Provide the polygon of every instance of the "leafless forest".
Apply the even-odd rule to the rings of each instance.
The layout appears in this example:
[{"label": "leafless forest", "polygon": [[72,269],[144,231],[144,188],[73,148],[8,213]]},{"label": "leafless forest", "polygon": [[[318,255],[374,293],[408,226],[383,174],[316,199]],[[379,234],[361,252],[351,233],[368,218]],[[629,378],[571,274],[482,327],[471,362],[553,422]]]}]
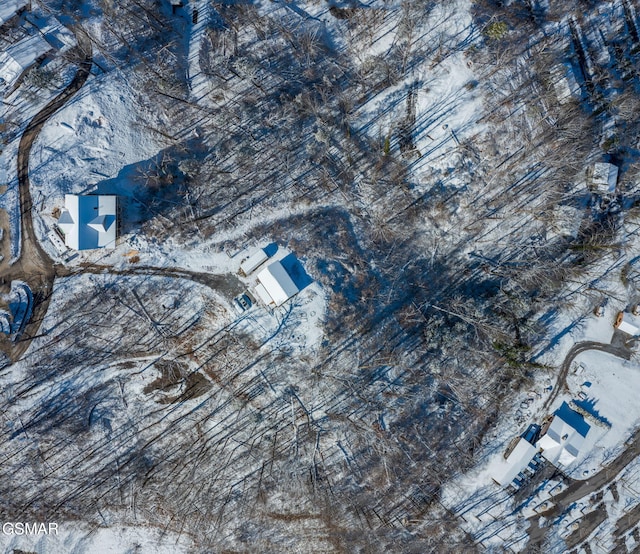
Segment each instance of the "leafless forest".
[{"label": "leafless forest", "polygon": [[[83,28],[93,41],[95,78],[125,69],[141,105],[140,132],[161,136],[167,147],[139,169],[140,199],[148,213],[138,233],[161,241],[169,235],[180,245],[203,240],[232,253],[251,241],[286,243],[301,256],[308,272],[329,295],[322,345],[308,355],[292,355],[286,340],[297,332],[295,301],[274,339],[258,344],[245,328],[225,318],[226,308],[214,286],[164,276],[89,274],[58,279],[45,319],[22,360],[3,370],[0,466],[0,514],[3,520],[82,521],[96,527],[118,523],[151,525],[191,537],[199,552],[474,552],[477,548],[439,501],[441,484],[473,464],[486,436],[514,395],[538,372],[553,372],[534,360],[551,339],[546,326],[558,310],[591,310],[602,294],[587,285],[608,259],[613,268],[639,218],[636,197],[640,57],[636,0],[596,1],[524,0],[471,2],[471,25],[461,33],[451,34],[446,20],[459,17],[457,3],[416,0],[332,4],[329,23],[305,16],[305,2],[273,2],[281,8],[267,11],[252,3],[211,2],[211,19],[198,56],[210,88],[196,96],[186,80],[186,24],[160,0],[113,1],[45,0],[47,7]],[[440,160],[416,146],[418,138],[447,123],[448,101],[415,111],[432,71],[459,52],[477,77],[460,91],[482,98],[482,111],[469,129],[454,129]],[[585,167],[604,156],[621,166],[620,195],[611,207],[595,206],[584,184]],[[567,100],[557,98],[557,68],[572,66],[580,91]],[[367,55],[368,48],[389,28],[396,36],[384,53]],[[365,111],[380,96],[389,98],[384,113]],[[576,233],[564,233],[562,226],[576,223]]]}]

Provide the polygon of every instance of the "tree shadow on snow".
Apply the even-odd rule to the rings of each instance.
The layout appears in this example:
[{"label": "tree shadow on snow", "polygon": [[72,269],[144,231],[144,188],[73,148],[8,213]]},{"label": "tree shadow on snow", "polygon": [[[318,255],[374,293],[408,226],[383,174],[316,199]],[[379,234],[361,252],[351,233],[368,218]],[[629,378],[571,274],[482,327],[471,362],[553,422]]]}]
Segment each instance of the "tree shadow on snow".
[{"label": "tree shadow on snow", "polygon": [[181,145],[169,147],[160,151],[151,158],[130,164],[122,168],[116,177],[98,183],[96,193],[107,195],[117,195],[119,200],[121,223],[121,233],[125,234],[139,229],[142,224],[157,216],[165,216],[171,211],[186,206],[185,194],[189,178],[181,169],[181,161],[192,158],[194,150]]}]

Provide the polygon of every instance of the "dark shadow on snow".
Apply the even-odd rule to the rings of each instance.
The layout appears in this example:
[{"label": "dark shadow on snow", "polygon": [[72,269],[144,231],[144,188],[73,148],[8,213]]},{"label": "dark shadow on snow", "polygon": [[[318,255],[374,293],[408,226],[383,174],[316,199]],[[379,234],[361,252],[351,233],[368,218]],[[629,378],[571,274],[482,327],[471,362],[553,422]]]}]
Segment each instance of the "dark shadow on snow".
[{"label": "dark shadow on snow", "polygon": [[313,279],[308,275],[300,262],[294,254],[290,254],[281,260],[281,263],[291,278],[298,289],[302,290],[312,283]]},{"label": "dark shadow on snow", "polygon": [[600,415],[598,411],[595,406],[599,400],[592,398],[588,398],[583,400],[574,400],[574,404],[586,412],[592,417],[606,426],[611,428],[611,423],[604,416]]},{"label": "dark shadow on snow", "polygon": [[[565,401],[555,413],[559,417],[573,427],[581,436],[585,437],[590,429],[590,425],[585,421],[584,417],[572,409],[570,407]],[[582,404],[576,401],[575,404],[580,407],[591,413],[591,411],[586,409]],[[598,416],[598,419],[602,420],[603,419]],[[591,403],[595,405],[595,402]]]},{"label": "dark shadow on snow", "polygon": [[270,244],[264,247],[263,250],[269,258],[270,258],[275,255],[278,250],[278,245],[275,243],[270,243]]}]

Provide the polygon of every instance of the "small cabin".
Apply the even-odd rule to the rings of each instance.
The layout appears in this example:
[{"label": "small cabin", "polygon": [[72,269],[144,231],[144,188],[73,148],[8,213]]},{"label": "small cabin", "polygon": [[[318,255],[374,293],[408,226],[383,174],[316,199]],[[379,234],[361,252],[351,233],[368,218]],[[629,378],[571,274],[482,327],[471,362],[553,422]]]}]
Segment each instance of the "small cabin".
[{"label": "small cabin", "polygon": [[614,326],[614,327],[622,332],[632,336],[640,336],[640,321],[631,314],[627,312],[622,312],[622,311],[618,313]]}]

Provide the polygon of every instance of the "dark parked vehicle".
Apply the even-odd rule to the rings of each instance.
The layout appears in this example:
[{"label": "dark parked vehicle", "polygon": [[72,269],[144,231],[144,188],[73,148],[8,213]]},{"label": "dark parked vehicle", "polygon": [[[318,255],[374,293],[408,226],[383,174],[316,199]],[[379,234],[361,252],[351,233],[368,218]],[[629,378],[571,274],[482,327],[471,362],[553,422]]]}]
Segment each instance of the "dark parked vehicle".
[{"label": "dark parked vehicle", "polygon": [[538,438],[541,429],[540,425],[535,424],[531,424],[522,436],[522,438],[531,444],[535,444]]}]

